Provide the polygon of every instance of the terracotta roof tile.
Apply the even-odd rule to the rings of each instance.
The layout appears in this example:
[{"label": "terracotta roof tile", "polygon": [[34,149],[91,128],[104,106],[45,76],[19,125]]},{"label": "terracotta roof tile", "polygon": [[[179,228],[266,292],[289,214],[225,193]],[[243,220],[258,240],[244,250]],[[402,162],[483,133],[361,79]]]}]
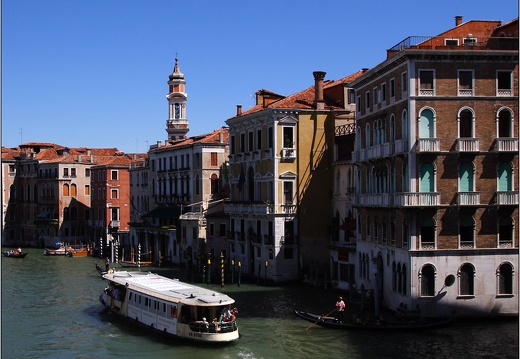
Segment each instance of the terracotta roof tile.
[{"label": "terracotta roof tile", "polygon": [[[265,106],[260,105],[256,105],[242,112],[240,115],[232,117],[233,118],[239,117],[261,111],[267,108],[307,109],[314,109],[315,89],[315,85],[301,91],[285,97],[277,94],[276,95],[281,97],[280,99]],[[346,83],[351,82],[363,74],[362,70],[336,81],[328,80],[324,81],[324,92],[325,108],[329,109],[340,108],[336,102],[326,96],[326,89]],[[257,93],[261,92],[268,93],[276,94],[267,90],[260,90]]]},{"label": "terracotta roof tile", "polygon": [[220,142],[220,137],[222,133],[222,142],[227,143],[229,142],[229,132],[227,128],[222,128],[212,131],[214,132],[194,136],[184,139],[172,141],[167,141],[165,145],[152,149],[151,151],[163,150],[167,148],[172,148],[186,146],[198,143],[215,143]]}]

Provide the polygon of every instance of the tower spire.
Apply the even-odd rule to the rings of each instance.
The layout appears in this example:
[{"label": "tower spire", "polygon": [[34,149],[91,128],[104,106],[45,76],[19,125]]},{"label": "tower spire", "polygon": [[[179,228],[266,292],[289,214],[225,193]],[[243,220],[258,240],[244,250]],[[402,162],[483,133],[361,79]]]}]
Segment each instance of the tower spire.
[{"label": "tower spire", "polygon": [[168,134],[168,140],[177,140],[186,138],[186,135],[189,130],[188,126],[188,122],[186,118],[186,110],[187,94],[185,91],[185,81],[184,74],[181,73],[179,66],[177,53],[176,53],[174,69],[172,73],[170,74],[168,83],[169,87],[169,92],[166,97],[169,105],[169,115],[166,126],[166,130]]}]

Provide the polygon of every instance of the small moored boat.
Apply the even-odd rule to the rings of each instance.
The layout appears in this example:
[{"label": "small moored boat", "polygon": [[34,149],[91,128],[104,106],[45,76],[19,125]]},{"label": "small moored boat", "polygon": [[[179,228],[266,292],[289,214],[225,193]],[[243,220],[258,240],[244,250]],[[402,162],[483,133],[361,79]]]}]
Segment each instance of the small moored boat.
[{"label": "small moored boat", "polygon": [[113,312],[147,326],[162,333],[197,341],[218,343],[229,342],[239,339],[238,327],[234,315],[229,316],[230,308],[235,301],[225,294],[205,288],[182,282],[176,279],[172,279],[148,272],[115,271],[103,274],[103,279],[109,281],[109,285],[105,288],[99,299],[102,304]]},{"label": "small moored boat", "polygon": [[330,328],[352,330],[394,331],[413,331],[435,329],[450,326],[453,322],[453,318],[428,319],[413,321],[390,322],[384,321],[367,322],[351,323],[340,322],[334,317],[326,316],[310,313],[304,311],[294,310],[295,314],[308,321],[320,326]]},{"label": "small moored boat", "polygon": [[137,267],[135,268],[141,267],[152,266],[153,263],[150,261],[138,261],[140,262],[131,261],[119,260],[118,263],[123,267]]},{"label": "small moored boat", "polygon": [[57,255],[67,255],[71,247],[67,248],[63,243],[57,242],[56,242],[53,247],[47,248],[45,248],[44,253],[44,255],[52,256]]},{"label": "small moored boat", "polygon": [[5,251],[4,250],[3,255],[10,258],[25,258],[25,255],[26,257],[28,253],[15,250],[11,250],[7,251]]}]

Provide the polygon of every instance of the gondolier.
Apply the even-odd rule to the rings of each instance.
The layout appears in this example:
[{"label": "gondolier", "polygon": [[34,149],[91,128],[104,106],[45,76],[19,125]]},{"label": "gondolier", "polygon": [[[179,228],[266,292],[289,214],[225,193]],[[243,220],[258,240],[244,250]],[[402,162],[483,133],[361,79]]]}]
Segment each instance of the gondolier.
[{"label": "gondolier", "polygon": [[336,301],[336,318],[338,322],[343,323],[344,319],[344,316],[345,304],[341,296],[338,299],[337,303]]}]

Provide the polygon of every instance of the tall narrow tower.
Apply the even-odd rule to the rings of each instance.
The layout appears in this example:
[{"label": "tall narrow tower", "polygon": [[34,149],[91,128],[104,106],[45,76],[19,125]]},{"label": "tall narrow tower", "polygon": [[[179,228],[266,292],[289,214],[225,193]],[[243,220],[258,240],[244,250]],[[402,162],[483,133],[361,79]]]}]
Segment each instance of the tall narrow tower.
[{"label": "tall narrow tower", "polygon": [[166,97],[168,101],[169,109],[169,117],[168,117],[166,130],[168,134],[168,139],[173,140],[186,139],[186,135],[189,130],[188,125],[188,121],[186,118],[186,109],[187,93],[185,93],[185,82],[184,75],[180,71],[178,63],[178,59],[176,56],[175,63],[173,72],[169,75],[169,79],[168,83],[169,87],[169,92]]}]

